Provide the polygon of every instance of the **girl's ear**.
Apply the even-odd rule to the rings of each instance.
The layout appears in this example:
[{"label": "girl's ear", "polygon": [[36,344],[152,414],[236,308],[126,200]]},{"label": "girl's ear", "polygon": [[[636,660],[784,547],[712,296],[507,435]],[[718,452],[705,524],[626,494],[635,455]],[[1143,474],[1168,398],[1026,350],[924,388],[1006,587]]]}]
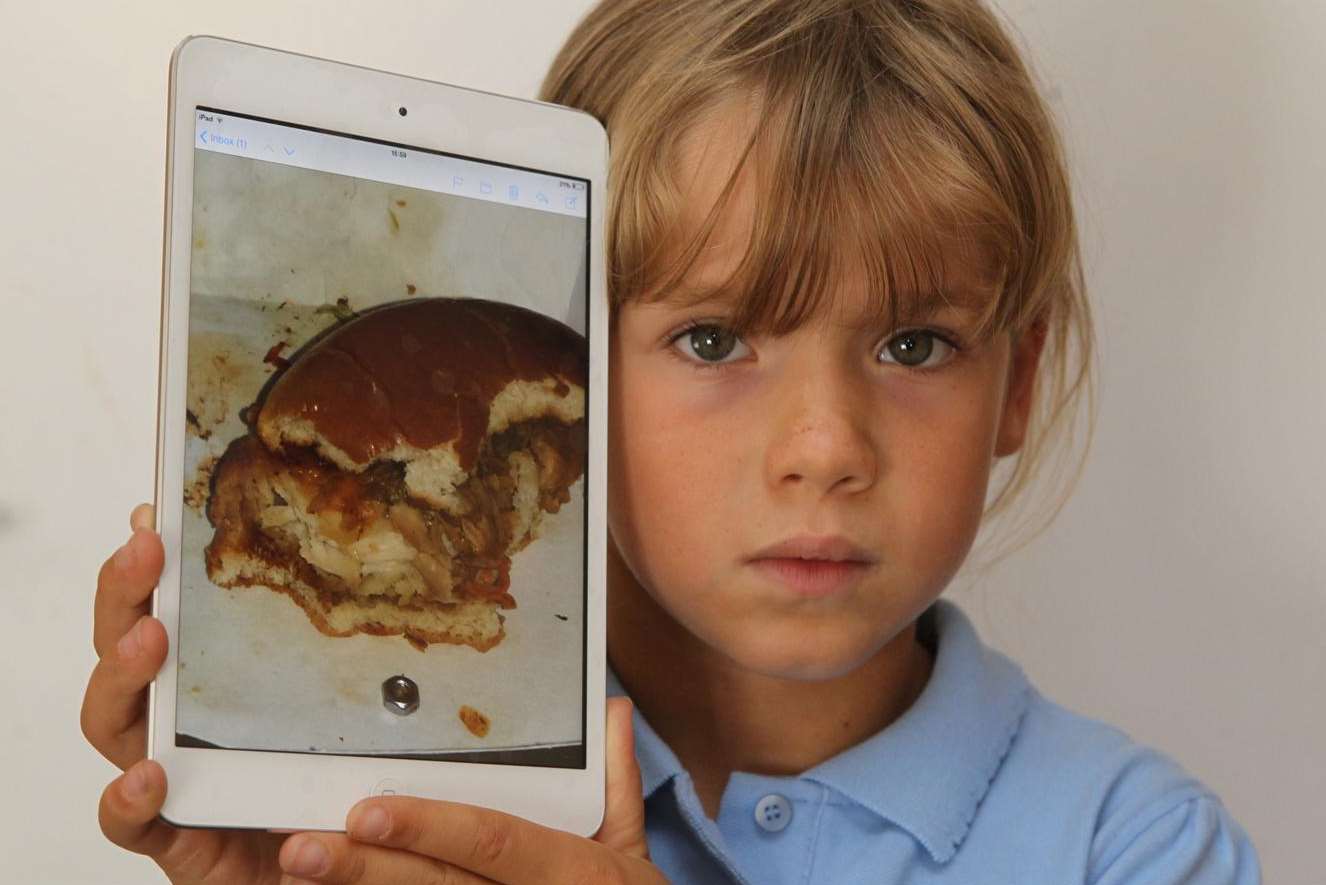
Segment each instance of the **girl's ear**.
[{"label": "girl's ear", "polygon": [[1043,318],[1035,321],[1018,336],[1013,345],[1003,411],[1000,421],[994,457],[1002,457],[1016,453],[1024,442],[1040,356],[1044,345],[1047,329],[1047,322]]}]

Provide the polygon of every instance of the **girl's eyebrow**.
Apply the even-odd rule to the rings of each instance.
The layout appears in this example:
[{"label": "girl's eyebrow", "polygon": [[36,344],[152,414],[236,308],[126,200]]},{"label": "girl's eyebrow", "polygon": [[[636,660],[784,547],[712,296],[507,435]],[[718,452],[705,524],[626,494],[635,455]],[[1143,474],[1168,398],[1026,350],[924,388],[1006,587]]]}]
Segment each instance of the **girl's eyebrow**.
[{"label": "girl's eyebrow", "polygon": [[[902,297],[899,314],[910,316],[928,316],[947,309],[969,312],[977,310],[989,301],[991,293],[986,290],[964,286],[940,290],[936,289],[928,290],[924,296],[908,295]],[[656,299],[658,303],[691,307],[706,305],[728,307],[739,297],[733,289],[719,286],[707,287],[678,287]]]},{"label": "girl's eyebrow", "polygon": [[701,286],[679,286],[654,299],[654,303],[670,307],[691,308],[703,306],[722,307],[732,307],[737,299],[737,293],[730,288]]},{"label": "girl's eyebrow", "polygon": [[[931,288],[918,295],[914,291],[895,295],[899,299],[897,319],[900,323],[924,321],[949,310],[965,320],[978,314],[986,307],[994,296],[993,290],[979,285],[964,284],[943,288]],[[732,287],[693,285],[677,287],[653,301],[658,306],[671,310],[711,309],[723,314],[731,313],[736,307],[740,295]],[[873,304],[848,319],[839,320],[836,324],[843,328],[854,331],[874,331],[887,319],[887,304]]]},{"label": "girl's eyebrow", "polygon": [[[908,294],[899,296],[897,318],[901,321],[913,321],[927,319],[937,314],[949,311],[968,316],[978,313],[987,305],[992,295],[987,291],[963,287],[940,290],[929,290],[923,295]],[[872,308],[857,314],[853,327],[871,327],[879,323],[881,315],[880,310]]]},{"label": "girl's eyebrow", "polygon": [[[896,319],[899,325],[925,321],[939,314],[950,311],[957,315],[961,323],[977,315],[984,309],[991,295],[981,290],[952,289],[943,291],[933,290],[922,296],[904,297],[898,307]],[[839,327],[854,332],[876,332],[888,319],[887,308],[868,308],[838,323]]]},{"label": "girl's eyebrow", "polygon": [[928,317],[945,310],[952,310],[964,313],[974,313],[986,304],[991,296],[989,292],[965,287],[940,290],[932,290],[922,297],[915,297],[904,300],[899,312],[902,317]]}]

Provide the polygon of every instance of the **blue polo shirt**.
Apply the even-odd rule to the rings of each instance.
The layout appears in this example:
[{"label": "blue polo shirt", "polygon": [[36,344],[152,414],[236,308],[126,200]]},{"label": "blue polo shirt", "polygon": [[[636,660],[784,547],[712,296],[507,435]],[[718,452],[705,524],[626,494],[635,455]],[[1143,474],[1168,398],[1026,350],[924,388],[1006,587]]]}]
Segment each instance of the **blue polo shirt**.
[{"label": "blue polo shirt", "polygon": [[[716,821],[706,817],[687,772],[637,708],[634,722],[652,859],[674,883],[774,885],[889,883],[1160,885],[1250,885],[1261,882],[1259,859],[1247,834],[1212,792],[1164,754],[1136,743],[1118,729],[1071,712],[1041,696],[1011,659],[982,643],[963,611],[941,598],[925,613],[919,626],[936,652],[932,674],[920,697],[904,715],[877,734],[795,777],[734,772],[724,791]],[[626,694],[614,672],[608,671],[608,695]]]}]

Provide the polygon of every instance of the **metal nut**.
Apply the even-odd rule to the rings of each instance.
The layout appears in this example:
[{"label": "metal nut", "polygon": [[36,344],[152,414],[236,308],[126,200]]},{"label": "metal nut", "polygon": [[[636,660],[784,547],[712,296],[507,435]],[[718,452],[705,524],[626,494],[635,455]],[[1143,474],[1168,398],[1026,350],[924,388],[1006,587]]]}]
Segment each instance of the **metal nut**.
[{"label": "metal nut", "polygon": [[418,686],[414,681],[403,675],[395,675],[385,680],[382,685],[383,704],[386,709],[398,715],[405,716],[413,713],[419,708],[419,697]]}]

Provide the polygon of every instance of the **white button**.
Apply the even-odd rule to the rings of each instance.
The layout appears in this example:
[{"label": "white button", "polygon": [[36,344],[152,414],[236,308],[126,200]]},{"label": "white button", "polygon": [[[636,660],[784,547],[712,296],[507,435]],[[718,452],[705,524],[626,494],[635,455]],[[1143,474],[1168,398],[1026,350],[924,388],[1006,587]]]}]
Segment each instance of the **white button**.
[{"label": "white button", "polygon": [[395,779],[387,778],[378,782],[373,789],[371,795],[374,796],[386,796],[399,795],[405,792],[403,785]]},{"label": "white button", "polygon": [[755,810],[755,822],[763,830],[774,833],[782,831],[790,824],[792,816],[792,806],[788,799],[778,794],[770,794],[761,799],[757,804]]}]

